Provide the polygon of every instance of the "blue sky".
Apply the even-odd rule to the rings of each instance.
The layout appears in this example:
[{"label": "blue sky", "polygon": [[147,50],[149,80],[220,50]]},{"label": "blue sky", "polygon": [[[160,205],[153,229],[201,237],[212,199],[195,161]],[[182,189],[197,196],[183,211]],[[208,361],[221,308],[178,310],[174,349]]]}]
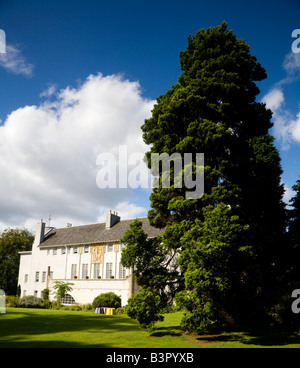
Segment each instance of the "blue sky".
[{"label": "blue sky", "polygon": [[257,97],[273,109],[275,143],[280,152],[284,172],[282,179],[287,189],[286,200],[292,195],[291,188],[300,176],[300,119],[299,115],[300,91],[300,54],[291,53],[292,31],[300,28],[300,0],[274,1],[216,1],[188,0],[184,2],[176,0],[135,1],[55,0],[0,0],[0,28],[6,32],[7,54],[0,56],[0,154],[0,228],[11,226],[26,226],[30,228],[42,217],[46,220],[51,213],[53,226],[62,226],[69,221],[74,225],[101,221],[109,208],[118,211],[123,218],[145,216],[149,207],[149,190],[101,190],[97,187],[95,177],[97,173],[96,159],[98,152],[113,150],[120,144],[131,144],[130,152],[144,149],[139,128],[149,114],[156,97],[166,92],[180,75],[179,52],[186,48],[188,34],[194,34],[198,29],[220,25],[224,19],[237,36],[244,39],[251,47],[251,52],[267,71],[268,78],[259,84],[262,93]]}]

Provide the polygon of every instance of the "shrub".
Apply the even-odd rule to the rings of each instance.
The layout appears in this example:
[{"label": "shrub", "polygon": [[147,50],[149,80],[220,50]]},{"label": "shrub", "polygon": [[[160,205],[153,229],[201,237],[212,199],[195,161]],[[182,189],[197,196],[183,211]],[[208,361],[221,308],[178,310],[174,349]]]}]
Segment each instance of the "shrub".
[{"label": "shrub", "polygon": [[128,301],[128,305],[126,307],[126,312],[131,319],[136,319],[139,323],[141,327],[147,329],[149,332],[153,330],[155,322],[164,320],[164,318],[161,314],[161,301],[157,291],[150,288],[142,288],[137,294],[132,296]]},{"label": "shrub", "polygon": [[125,308],[119,307],[121,308],[117,308],[116,310],[116,314],[118,315],[126,313],[125,312]]},{"label": "shrub", "polygon": [[18,307],[19,305],[19,297],[17,296],[6,296],[6,306],[9,307]]},{"label": "shrub", "polygon": [[39,298],[35,296],[31,295],[27,296],[25,296],[20,299],[19,305],[20,307],[31,308],[45,308],[45,304],[42,298]]},{"label": "shrub", "polygon": [[121,297],[112,292],[107,292],[109,293],[104,293],[99,295],[94,299],[92,304],[93,308],[104,307],[113,308],[117,308],[121,307]]}]

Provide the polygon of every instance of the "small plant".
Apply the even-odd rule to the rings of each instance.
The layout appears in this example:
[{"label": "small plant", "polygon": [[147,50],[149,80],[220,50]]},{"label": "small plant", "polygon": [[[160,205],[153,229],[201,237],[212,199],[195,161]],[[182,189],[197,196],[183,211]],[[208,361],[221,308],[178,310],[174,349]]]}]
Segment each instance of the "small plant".
[{"label": "small plant", "polygon": [[71,286],[75,284],[71,283],[70,283],[62,281],[55,281],[54,289],[56,290],[54,293],[57,300],[59,301],[63,298],[64,298],[67,293],[72,291],[72,287]]},{"label": "small plant", "polygon": [[110,279],[114,279],[114,276],[112,275],[111,274]]}]

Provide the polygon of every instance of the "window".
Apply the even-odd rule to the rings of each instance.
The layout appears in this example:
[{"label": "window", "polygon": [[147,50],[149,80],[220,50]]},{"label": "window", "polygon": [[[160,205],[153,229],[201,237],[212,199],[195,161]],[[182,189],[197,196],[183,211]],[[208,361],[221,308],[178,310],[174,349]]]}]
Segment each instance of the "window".
[{"label": "window", "polygon": [[67,254],[70,254],[71,248],[69,247],[67,247]]},{"label": "window", "polygon": [[98,278],[99,275],[100,277],[100,264],[94,264],[94,272],[93,277],[94,279]]},{"label": "window", "polygon": [[27,281],[28,283],[28,274],[25,274],[24,279],[25,284]]},{"label": "window", "polygon": [[126,247],[126,245],[125,244],[121,244],[121,250],[125,249]]},{"label": "window", "polygon": [[113,252],[113,244],[108,244],[107,247],[107,252]]},{"label": "window", "polygon": [[53,255],[57,255],[57,249],[55,247],[53,250]]},{"label": "window", "polygon": [[50,278],[54,279],[53,278],[53,271],[50,271]]},{"label": "window", "polygon": [[82,264],[82,279],[85,279],[88,275],[88,264]]},{"label": "window", "polygon": [[38,291],[36,290],[34,290],[34,296],[37,297],[38,297]]},{"label": "window", "polygon": [[89,247],[90,246],[86,245],[84,247],[84,253],[89,253]]},{"label": "window", "polygon": [[35,282],[39,282],[39,272],[37,271],[35,275]]},{"label": "window", "polygon": [[119,278],[121,279],[125,279],[126,275],[126,269],[120,262],[119,267]]},{"label": "window", "polygon": [[111,263],[106,263],[106,278],[110,278],[112,275],[112,268],[113,264]]},{"label": "window", "polygon": [[73,277],[77,276],[77,264],[72,264],[71,267],[71,278],[75,278]]},{"label": "window", "polygon": [[78,247],[77,246],[73,248],[73,254],[77,254],[78,252]]},{"label": "window", "polygon": [[44,271],[42,275],[42,282],[45,282],[46,280],[46,271]]},{"label": "window", "polygon": [[65,294],[64,298],[60,298],[60,303],[63,304],[71,304],[75,303],[75,299],[69,294]]},{"label": "window", "polygon": [[66,253],[66,249],[64,246],[61,250],[61,254],[64,255]]},{"label": "window", "polygon": [[51,255],[50,254],[50,249],[47,249],[47,256]]}]

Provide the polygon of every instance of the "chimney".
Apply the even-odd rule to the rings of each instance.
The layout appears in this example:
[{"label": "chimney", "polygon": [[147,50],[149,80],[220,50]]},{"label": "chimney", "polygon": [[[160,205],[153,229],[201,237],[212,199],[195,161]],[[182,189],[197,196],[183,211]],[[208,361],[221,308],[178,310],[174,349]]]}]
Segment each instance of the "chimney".
[{"label": "chimney", "polygon": [[35,242],[38,246],[44,239],[45,229],[45,222],[44,224],[43,219],[41,219],[41,221],[37,223],[36,230],[35,238]]},{"label": "chimney", "polygon": [[116,223],[120,221],[120,217],[116,214],[114,213],[116,212],[112,213],[111,214],[111,210],[109,210],[109,212],[106,216],[106,227],[107,229],[113,227]]}]

